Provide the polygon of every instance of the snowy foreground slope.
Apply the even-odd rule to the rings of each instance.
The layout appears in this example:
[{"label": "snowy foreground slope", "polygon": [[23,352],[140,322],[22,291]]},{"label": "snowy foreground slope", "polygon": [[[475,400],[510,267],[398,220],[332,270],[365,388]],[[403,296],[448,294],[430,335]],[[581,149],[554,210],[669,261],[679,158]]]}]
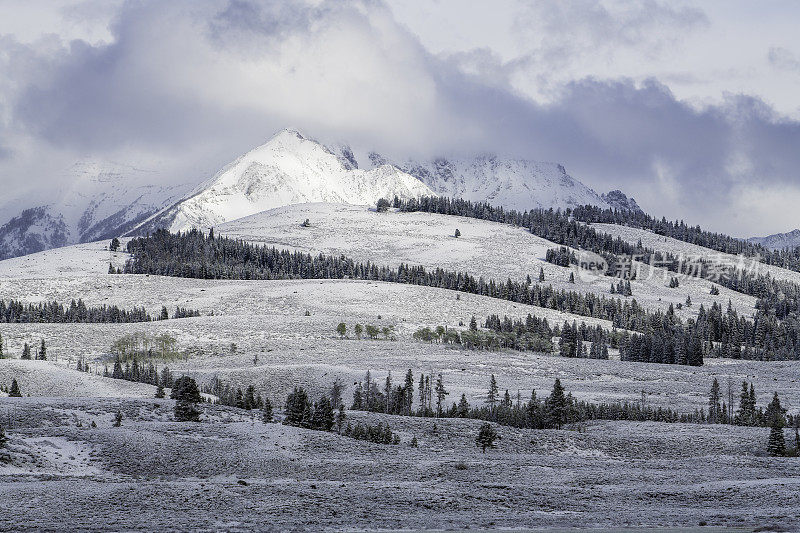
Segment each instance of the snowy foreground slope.
[{"label": "snowy foreground slope", "polygon": [[[637,363],[609,360],[574,359],[529,352],[467,350],[415,341],[412,334],[421,325],[465,329],[473,314],[480,323],[491,313],[523,319],[529,313],[555,324],[573,320],[610,329],[608,322],[476,295],[419,286],[352,280],[224,281],[108,274],[108,265],[122,266],[128,254],[107,251],[107,239],[0,262],[0,298],[32,302],[81,298],[89,305],[145,306],[150,312],[180,306],[201,311],[200,317],[133,324],[2,324],[0,330],[8,359],[0,359],[0,385],[17,378],[24,398],[0,397],[0,420],[10,441],[0,452],[0,529],[89,530],[460,530],[589,527],[611,532],[623,527],[680,526],[708,533],[722,527],[784,531],[800,529],[800,462],[764,455],[768,429],[709,424],[680,424],[603,421],[571,425],[561,430],[530,430],[499,426],[498,448],[482,454],[474,442],[479,420],[415,418],[347,411],[350,423],[388,423],[401,440],[398,446],[375,444],[329,433],[261,422],[257,413],[205,403],[200,423],[175,423],[171,399],[154,399],[154,387],[96,376],[111,362],[110,345],[125,334],[170,335],[176,339],[182,356],[153,363],[206,384],[217,378],[242,389],[250,385],[273,402],[279,420],[288,392],[300,385],[316,400],[337,378],[344,383],[347,404],[367,369],[380,384],[390,373],[396,385],[408,369],[442,378],[448,390],[447,405],[464,395],[473,406],[484,403],[490,374],[514,398],[546,397],[556,378],[579,400],[641,402],[687,412],[706,407],[712,379],[736,393],[743,380],[754,384],[759,407],[767,404],[775,390],[793,414],[800,405],[800,361],[768,362],[707,358],[702,367]],[[401,262],[466,271],[491,278],[536,278],[543,267],[547,285],[608,295],[609,279],[567,279],[571,270],[543,262],[544,252],[554,244],[508,225],[426,213],[378,213],[366,206],[315,203],[283,207],[215,227],[218,233],[286,248],[343,255],[393,266]],[[686,280],[677,290],[666,287],[669,277],[658,271],[632,283],[635,299],[651,309],[692,298],[697,304],[685,316],[714,301],[752,311],[753,299],[724,290],[711,297],[708,282]],[[393,339],[357,340],[351,331],[355,323],[391,328]],[[35,346],[46,338],[49,361],[19,361],[24,342]],[[343,339],[334,330],[343,321],[351,332]],[[74,371],[78,359],[89,363],[90,373]],[[117,412],[122,414],[121,428],[112,426]]]},{"label": "snowy foreground slope", "polygon": [[[798,461],[757,456],[763,435],[755,428],[615,422],[590,424],[584,431],[556,430],[540,431],[502,428],[498,448],[482,454],[469,437],[477,431],[479,421],[415,419],[350,412],[352,422],[388,422],[402,439],[398,447],[368,443],[333,434],[262,422],[237,409],[205,405],[201,424],[173,423],[171,400],[54,400],[34,398],[4,401],[3,407],[14,406],[17,424],[8,446],[14,465],[0,465],[0,497],[4,503],[0,528],[63,530],[321,531],[328,530],[506,530],[577,527],[614,532],[625,526],[681,526],[693,531],[718,532],[720,527],[784,531],[798,527],[796,498],[800,468]],[[122,427],[111,427],[117,409],[123,413]],[[407,445],[416,436],[419,448]],[[717,527],[698,528],[699,523]]]}]

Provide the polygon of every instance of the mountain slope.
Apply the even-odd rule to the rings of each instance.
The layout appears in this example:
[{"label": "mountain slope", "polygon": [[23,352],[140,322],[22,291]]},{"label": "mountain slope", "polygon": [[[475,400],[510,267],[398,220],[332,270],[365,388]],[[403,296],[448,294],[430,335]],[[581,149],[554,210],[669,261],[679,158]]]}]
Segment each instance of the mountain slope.
[{"label": "mountain slope", "polygon": [[[604,207],[611,206],[593,190],[569,175],[561,164],[512,159],[502,159],[492,155],[483,155],[472,158],[438,158],[427,161],[408,161],[396,165],[402,170],[416,177],[439,195],[481,202],[485,201],[495,205],[522,210],[537,208],[565,208],[588,204]],[[385,161],[383,157],[371,153],[370,158],[373,164]]]},{"label": "mountain slope", "polygon": [[374,204],[379,199],[397,196],[403,199],[434,194],[431,190],[418,180],[390,165],[382,165],[369,170],[358,169],[352,158],[336,154],[316,141],[310,140],[293,130],[282,130],[265,144],[250,151],[222,169],[191,196],[164,210],[149,220],[133,233],[142,233],[158,228],[166,228],[172,231],[210,227],[280,206],[313,202],[360,204]]},{"label": "mountain slope", "polygon": [[25,209],[0,226],[0,259],[25,255],[56,247],[105,239],[125,233],[165,206],[170,204],[187,192],[188,186],[164,186],[151,184],[155,179],[151,172],[130,166],[95,160],[83,160],[68,169],[58,179],[64,186],[56,193],[54,202]]},{"label": "mountain slope", "polygon": [[764,237],[753,237],[746,240],[749,242],[759,244],[771,250],[777,250],[785,248],[792,248],[800,246],[800,229],[796,229],[790,232],[774,234]]}]

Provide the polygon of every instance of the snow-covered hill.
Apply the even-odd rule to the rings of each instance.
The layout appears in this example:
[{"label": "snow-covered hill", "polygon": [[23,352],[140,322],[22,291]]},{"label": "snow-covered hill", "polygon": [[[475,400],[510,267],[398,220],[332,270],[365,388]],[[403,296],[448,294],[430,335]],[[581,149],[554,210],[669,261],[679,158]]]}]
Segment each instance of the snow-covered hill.
[{"label": "snow-covered hill", "polygon": [[746,240],[752,243],[760,244],[765,247],[772,250],[777,250],[787,248],[792,248],[800,246],[800,229],[796,229],[786,233],[780,233],[771,235],[764,237],[752,237]]},{"label": "snow-covered hill", "polygon": [[[55,200],[50,203],[28,207],[0,223],[0,259],[19,256],[76,243],[82,243],[105,239],[125,233],[159,210],[182,196],[190,189],[186,186],[174,186],[154,185],[156,173],[131,166],[106,161],[84,160],[67,169],[58,181],[62,186],[54,196]],[[15,213],[7,206],[3,211],[7,213]]]},{"label": "snow-covered hill", "polygon": [[314,202],[326,202],[356,204],[375,204],[378,199],[398,197],[402,199],[434,194],[431,190],[418,180],[390,165],[381,165],[369,170],[359,169],[351,158],[335,153],[321,144],[305,137],[295,130],[286,129],[278,133],[265,144],[250,151],[222,169],[210,180],[201,186],[188,198],[160,212],[138,229],[139,233],[162,227],[175,231],[198,227],[211,227],[280,206]]}]

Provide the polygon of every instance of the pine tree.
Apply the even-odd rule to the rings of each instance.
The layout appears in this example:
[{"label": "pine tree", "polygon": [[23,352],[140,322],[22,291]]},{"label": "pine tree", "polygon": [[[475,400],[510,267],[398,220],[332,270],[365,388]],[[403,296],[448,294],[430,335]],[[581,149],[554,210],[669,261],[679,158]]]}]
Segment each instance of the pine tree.
[{"label": "pine tree", "polygon": [[437,400],[436,407],[436,416],[441,418],[442,410],[442,406],[446,395],[449,395],[449,393],[445,388],[443,382],[443,378],[441,373],[439,373],[435,387],[435,391]]},{"label": "pine tree", "polygon": [[0,425],[0,449],[1,449],[5,448],[9,440],[2,425]]},{"label": "pine tree", "polygon": [[550,395],[545,401],[545,409],[549,424],[559,430],[563,424],[567,422],[567,400],[562,386],[558,377],[554,383],[553,389]]},{"label": "pine tree", "polygon": [[469,327],[470,331],[474,332],[478,330],[477,324],[476,317],[473,315],[470,320]]},{"label": "pine tree", "polygon": [[271,402],[269,398],[264,398],[262,406],[262,419],[264,423],[271,423],[273,420],[273,410]]},{"label": "pine tree", "polygon": [[481,448],[483,453],[485,453],[486,449],[495,447],[494,441],[500,438],[492,424],[488,423],[481,424],[481,426],[475,440],[477,447]]},{"label": "pine tree", "polygon": [[314,429],[326,431],[330,431],[335,423],[334,414],[329,398],[326,396],[322,396],[314,406],[311,425]]},{"label": "pine tree", "polygon": [[456,416],[462,418],[466,418],[469,414],[470,407],[465,394],[462,393],[456,412]]},{"label": "pine tree", "polygon": [[337,432],[341,434],[344,423],[346,419],[346,415],[344,403],[343,402],[339,404],[338,411],[336,416],[336,420]]},{"label": "pine tree", "polygon": [[540,267],[539,278],[538,276],[539,282],[544,282],[545,280],[545,275],[543,269],[543,267]]},{"label": "pine tree", "polygon": [[494,374],[491,374],[489,387],[487,395],[487,400],[486,402],[491,412],[495,410],[498,400],[499,391],[495,376]]},{"label": "pine tree", "polygon": [[343,338],[346,336],[347,331],[347,327],[345,323],[343,322],[342,322],[337,325],[336,332],[341,336],[339,337]]},{"label": "pine tree", "polygon": [[3,339],[1,333],[0,336],[0,359],[4,359],[5,357],[4,352]]},{"label": "pine tree", "polygon": [[244,408],[248,410],[252,410],[252,409],[256,408],[255,390],[253,385],[249,385],[246,390],[244,397]]},{"label": "pine tree", "polygon": [[722,422],[721,418],[720,391],[718,380],[714,377],[709,398],[709,413],[708,417],[710,423],[720,423]]},{"label": "pine tree", "polygon": [[461,232],[460,231],[457,227],[454,234],[455,239],[461,236]]},{"label": "pine tree", "polygon": [[42,339],[41,342],[40,346],[36,359],[41,360],[47,360],[47,353],[45,341],[46,340]]},{"label": "pine tree", "polygon": [[120,242],[118,238],[114,237],[111,241],[109,248],[110,251],[114,252],[118,251],[120,246]]},{"label": "pine tree", "polygon": [[785,442],[783,432],[783,425],[777,418],[772,421],[767,447],[767,451],[770,456],[783,456],[786,452]]},{"label": "pine tree", "polygon": [[123,416],[120,410],[118,410],[115,415],[115,419],[113,425],[112,423],[113,427],[120,427],[122,424]]},{"label": "pine tree", "polygon": [[155,398],[160,399],[166,398],[165,397],[165,392],[164,388],[160,383],[157,387],[156,393],[155,394]]},{"label": "pine tree", "polygon": [[174,409],[174,414],[176,421],[199,421],[200,412],[195,405],[203,401],[195,380],[187,376],[183,376],[175,381],[171,393],[171,398],[177,400]]},{"label": "pine tree", "polygon": [[310,411],[310,406],[307,394],[302,388],[295,387],[293,391],[287,398],[285,410],[285,414],[284,423],[288,425],[299,426],[303,425],[307,410]]},{"label": "pine tree", "polygon": [[26,360],[30,360],[31,358],[31,350],[29,345],[26,341],[26,343],[24,343],[21,359]]}]

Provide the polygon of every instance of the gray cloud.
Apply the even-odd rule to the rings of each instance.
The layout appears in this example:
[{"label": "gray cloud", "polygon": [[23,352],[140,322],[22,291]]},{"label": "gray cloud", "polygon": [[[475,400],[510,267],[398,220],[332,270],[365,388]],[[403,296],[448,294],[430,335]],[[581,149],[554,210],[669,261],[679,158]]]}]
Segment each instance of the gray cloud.
[{"label": "gray cloud", "polygon": [[[563,162],[571,173],[601,191],[619,187],[635,196],[651,212],[745,235],[783,229],[800,223],[791,212],[763,221],[762,203],[742,215],[743,196],[750,190],[800,192],[796,169],[800,167],[800,123],[779,117],[758,98],[732,95],[721,105],[698,109],[677,100],[666,86],[653,79],[639,84],[629,80],[581,79],[561,86],[551,103],[540,104],[514,90],[507,75],[510,67],[489,50],[445,58],[431,55],[408,29],[397,24],[388,9],[378,2],[324,2],[312,5],[236,0],[223,5],[216,2],[138,2],[125,4],[112,24],[113,41],[93,46],[79,40],[55,46],[26,46],[8,39],[0,40],[0,58],[14,48],[14,62],[0,59],[0,73],[14,74],[15,87],[0,86],[0,112],[7,117],[0,129],[0,144],[14,164],[0,165],[4,178],[25,167],[25,156],[44,160],[50,151],[59,165],[71,154],[151,154],[154,161],[167,158],[175,179],[195,178],[198,166],[209,171],[264,140],[279,127],[296,126],[326,140],[342,139],[397,154],[429,155],[491,150],[506,156]],[[667,10],[661,3],[647,2],[650,7],[619,22],[609,13],[587,11],[587,28],[593,15],[601,20],[594,39],[614,33],[625,42],[634,43],[657,25],[706,24],[702,15],[692,10]],[[557,29],[561,15],[553,15],[548,23]]]},{"label": "gray cloud", "polygon": [[800,59],[789,50],[781,47],[771,47],[768,52],[768,60],[771,65],[777,69],[800,72]]}]

